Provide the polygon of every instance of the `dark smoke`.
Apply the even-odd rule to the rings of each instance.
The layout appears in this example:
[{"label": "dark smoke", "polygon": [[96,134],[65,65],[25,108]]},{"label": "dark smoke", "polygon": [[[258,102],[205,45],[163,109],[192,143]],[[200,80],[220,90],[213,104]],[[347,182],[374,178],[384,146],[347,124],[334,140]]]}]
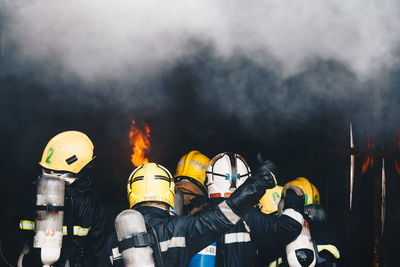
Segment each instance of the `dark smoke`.
[{"label": "dark smoke", "polygon": [[[210,157],[222,151],[238,151],[254,168],[256,152],[260,151],[279,165],[281,185],[298,176],[308,177],[320,189],[322,202],[327,209],[329,217],[343,235],[347,226],[348,186],[348,157],[327,152],[331,147],[349,147],[348,124],[353,121],[356,146],[366,148],[366,132],[375,127],[376,105],[382,106],[381,119],[385,129],[384,145],[387,150],[393,150],[393,133],[400,128],[398,85],[400,81],[399,55],[399,4],[395,1],[333,1],[329,2],[310,1],[306,4],[293,1],[266,2],[262,3],[222,1],[177,1],[173,4],[160,1],[132,2],[84,1],[4,1],[0,2],[0,31],[4,52],[0,57],[0,100],[1,144],[0,168],[2,175],[1,198],[2,230],[9,224],[24,184],[33,180],[40,170],[37,165],[46,142],[60,131],[75,129],[87,133],[94,141],[97,157],[93,177],[106,205],[111,225],[114,215],[126,207],[125,182],[132,169],[128,134],[131,120],[146,121],[151,129],[151,160],[161,163],[173,172],[180,157],[192,149],[198,149]],[[354,204],[360,211],[357,224],[370,227],[367,201],[364,192],[369,192],[370,186],[359,181]],[[392,178],[388,192],[388,210],[396,219],[397,183]],[[367,244],[371,241],[361,234],[355,238]],[[378,103],[375,94],[383,92]],[[393,167],[393,160],[387,163]]]}]

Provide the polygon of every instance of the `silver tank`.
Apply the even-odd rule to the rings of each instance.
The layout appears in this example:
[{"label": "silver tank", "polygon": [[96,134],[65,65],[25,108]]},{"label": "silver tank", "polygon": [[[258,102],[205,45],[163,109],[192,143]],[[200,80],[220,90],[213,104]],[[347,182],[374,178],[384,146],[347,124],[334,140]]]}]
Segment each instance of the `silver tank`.
[{"label": "silver tank", "polygon": [[[63,230],[63,220],[64,212],[61,210],[48,210],[36,210],[35,233],[33,246],[36,248],[41,248],[41,259],[44,266],[49,266],[54,263],[59,259],[62,244]],[[65,191],[65,182],[59,178],[51,175],[43,174],[38,181],[37,188],[37,196],[36,205],[42,206],[64,207]]]},{"label": "silver tank", "polygon": [[[117,234],[118,242],[129,238],[136,234],[140,233],[147,232],[145,224],[144,219],[141,213],[137,211],[129,209],[123,211],[116,217],[115,222],[115,229]],[[153,249],[149,246],[147,247],[132,247],[119,252],[122,254],[122,258],[125,264],[125,267],[155,267],[153,256]]]}]

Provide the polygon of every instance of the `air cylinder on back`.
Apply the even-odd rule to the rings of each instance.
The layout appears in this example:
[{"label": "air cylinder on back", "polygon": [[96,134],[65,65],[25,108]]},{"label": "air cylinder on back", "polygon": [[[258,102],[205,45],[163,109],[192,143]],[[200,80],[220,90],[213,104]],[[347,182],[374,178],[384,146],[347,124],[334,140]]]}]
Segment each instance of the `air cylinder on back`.
[{"label": "air cylinder on back", "polygon": [[37,188],[35,234],[33,247],[37,248],[41,248],[41,260],[44,266],[49,266],[55,263],[59,259],[62,245],[63,229],[63,221],[64,211],[63,211],[65,195],[65,182],[57,177],[51,175],[43,174],[38,181]]},{"label": "air cylinder on back", "polygon": [[286,255],[288,263],[290,267],[314,267],[316,263],[316,257],[313,243],[311,237],[309,225],[307,220],[304,220],[303,226],[302,230],[300,234],[293,242],[289,243],[286,247]]},{"label": "air cylinder on back", "polygon": [[115,228],[120,245],[119,245],[125,267],[154,267],[153,251],[149,243],[147,231],[143,216],[140,212],[128,209],[130,210],[125,210],[120,213],[115,220]]}]

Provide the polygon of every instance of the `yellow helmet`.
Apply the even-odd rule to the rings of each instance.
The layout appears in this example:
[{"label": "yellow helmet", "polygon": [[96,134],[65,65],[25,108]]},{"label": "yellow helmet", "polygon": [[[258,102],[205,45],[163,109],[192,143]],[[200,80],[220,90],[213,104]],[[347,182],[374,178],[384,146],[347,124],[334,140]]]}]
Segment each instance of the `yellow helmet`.
[{"label": "yellow helmet", "polygon": [[127,186],[127,190],[129,203],[131,208],[135,205],[142,202],[162,202],[167,204],[173,208],[173,204],[175,195],[173,178],[169,171],[164,167],[155,163],[145,163],[134,170],[131,174],[128,180]]},{"label": "yellow helmet", "polygon": [[299,177],[287,183],[286,185],[294,185],[302,189],[304,193],[305,197],[305,205],[314,204],[320,204],[320,198],[319,193],[317,189],[307,178],[303,177]]},{"label": "yellow helmet", "polygon": [[182,157],[178,163],[176,171],[174,178],[176,183],[184,179],[187,179],[195,184],[202,190],[205,195],[207,194],[207,189],[205,185],[205,176],[207,168],[210,162],[209,158],[196,150],[192,150],[187,154]]},{"label": "yellow helmet", "polygon": [[259,206],[261,207],[261,211],[266,214],[269,214],[278,210],[278,204],[281,198],[281,195],[283,187],[278,185],[271,189],[267,189],[266,192],[259,202]]},{"label": "yellow helmet", "polygon": [[313,199],[312,197],[313,204],[320,204],[320,195],[318,189],[311,183],[312,188],[313,192]]},{"label": "yellow helmet", "polygon": [[46,146],[43,152],[41,160],[39,163],[44,168],[56,171],[64,171],[74,173],[79,173],[94,157],[94,145],[86,134],[78,131],[65,131],[53,137]]}]

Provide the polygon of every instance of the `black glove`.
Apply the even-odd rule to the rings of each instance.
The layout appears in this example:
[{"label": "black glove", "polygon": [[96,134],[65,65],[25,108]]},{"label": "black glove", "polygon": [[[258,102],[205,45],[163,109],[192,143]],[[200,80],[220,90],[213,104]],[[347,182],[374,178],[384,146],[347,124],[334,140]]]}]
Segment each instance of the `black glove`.
[{"label": "black glove", "polygon": [[253,207],[260,199],[265,193],[266,189],[276,187],[276,181],[274,175],[271,173],[270,168],[276,168],[274,164],[270,161],[263,161],[256,170],[256,172],[251,176],[238,188],[232,194],[227,200],[227,204],[236,212],[240,214]]},{"label": "black glove", "polygon": [[305,212],[309,219],[314,222],[326,224],[327,222],[327,216],[322,206],[321,206],[317,204],[310,204],[306,206],[305,207]]},{"label": "black glove", "polygon": [[277,185],[276,176],[277,170],[276,166],[272,161],[268,160],[263,160],[261,153],[257,153],[257,159],[259,164],[254,175],[255,176],[266,180],[267,184],[267,189],[269,189],[273,188]]},{"label": "black glove", "polygon": [[286,190],[286,193],[284,197],[284,203],[283,210],[291,208],[292,209],[304,215],[304,204],[305,200],[304,198],[304,194],[301,196],[300,196],[292,189],[290,188]]}]

